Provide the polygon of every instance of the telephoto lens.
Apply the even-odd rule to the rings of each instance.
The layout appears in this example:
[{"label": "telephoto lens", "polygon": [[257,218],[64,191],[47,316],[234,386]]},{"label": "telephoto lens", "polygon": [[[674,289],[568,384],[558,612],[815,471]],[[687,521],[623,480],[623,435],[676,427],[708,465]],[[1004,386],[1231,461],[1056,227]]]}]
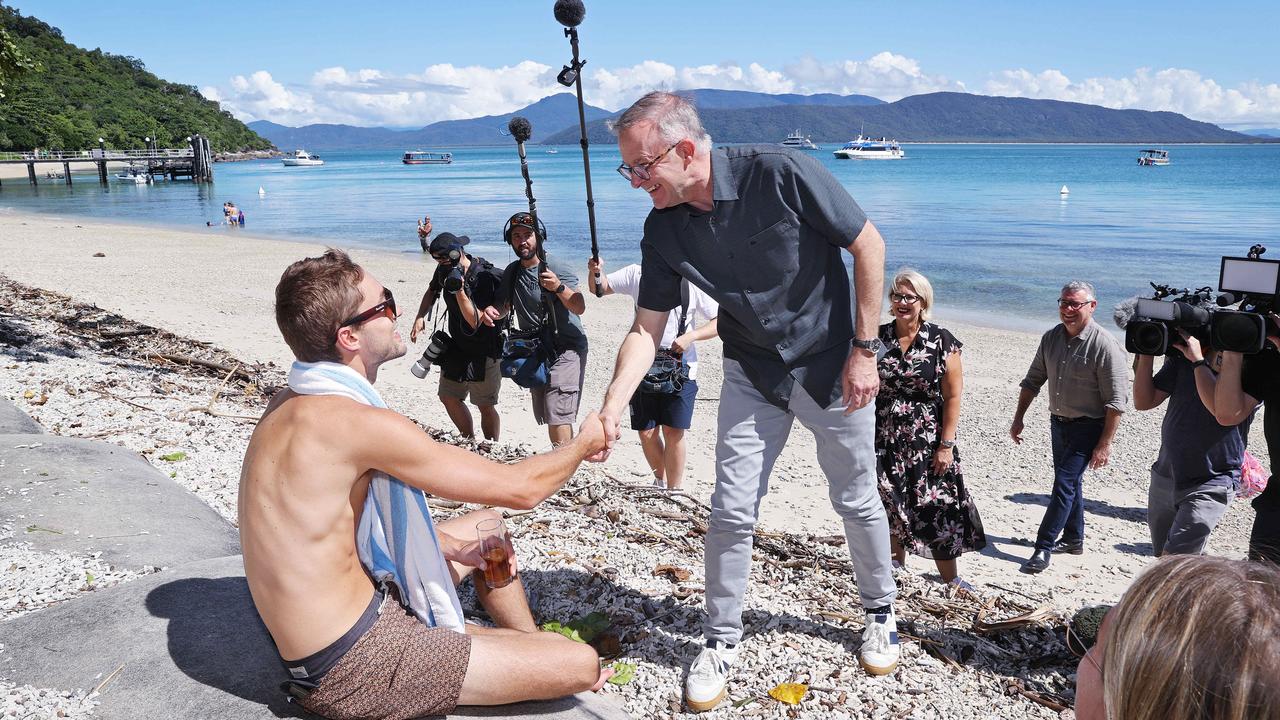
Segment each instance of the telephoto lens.
[{"label": "telephoto lens", "polygon": [[411,368],[412,374],[420,379],[425,378],[433,363],[438,362],[439,358],[447,349],[451,338],[441,329],[432,334],[431,339],[422,355]]},{"label": "telephoto lens", "polygon": [[452,293],[458,292],[463,287],[463,275],[461,267],[455,265],[450,271],[442,283],[445,291]]}]

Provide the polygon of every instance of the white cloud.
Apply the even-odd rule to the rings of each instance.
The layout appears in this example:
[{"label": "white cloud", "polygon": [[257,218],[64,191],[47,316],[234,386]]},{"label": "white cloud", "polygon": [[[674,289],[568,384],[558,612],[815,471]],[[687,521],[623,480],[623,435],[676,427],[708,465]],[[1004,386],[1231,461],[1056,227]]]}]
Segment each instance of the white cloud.
[{"label": "white cloud", "polygon": [[993,76],[984,86],[985,94],[1059,100],[1092,104],[1112,108],[1178,112],[1193,119],[1228,125],[1245,126],[1280,122],[1280,85],[1255,82],[1243,84],[1235,88],[1227,88],[1193,70],[1174,68],[1155,70],[1140,68],[1127,78],[1102,77],[1073,81],[1060,71],[1052,69],[1034,73],[1025,69],[1007,70]]},{"label": "white cloud", "polygon": [[[323,122],[370,126],[417,127],[438,121],[507,113],[564,89],[554,79],[559,69],[530,60],[503,67],[430,65],[418,73],[394,74],[375,69],[321,68],[300,86],[281,84],[266,70],[232,77],[227,84],[202,88],[203,93],[243,120],[267,119],[292,126]],[[595,106],[619,110],[647,91],[709,88],[778,93],[866,94],[890,101],[911,95],[939,91],[967,91],[964,83],[925,71],[915,59],[890,52],[880,52],[866,59],[823,62],[807,56],[779,69],[733,62],[679,67],[650,59],[628,67],[589,69],[584,78],[586,100]],[[1231,125],[1280,124],[1280,85],[1255,82],[1228,89],[1194,71],[1174,68],[1161,70],[1139,69],[1126,78],[1100,77],[1074,81],[1058,70],[1005,70],[990,77],[981,91],[985,94],[1066,100],[1118,108],[1175,111],[1199,120]]]}]

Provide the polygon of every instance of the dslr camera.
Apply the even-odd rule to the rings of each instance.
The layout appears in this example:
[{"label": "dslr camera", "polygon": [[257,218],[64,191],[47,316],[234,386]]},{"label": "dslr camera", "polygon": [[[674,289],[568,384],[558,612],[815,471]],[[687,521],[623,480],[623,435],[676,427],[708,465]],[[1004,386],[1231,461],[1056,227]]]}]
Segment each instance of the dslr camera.
[{"label": "dslr camera", "polygon": [[1124,303],[1116,309],[1115,320],[1125,331],[1125,347],[1131,353],[1154,356],[1170,354],[1179,329],[1216,349],[1250,354],[1261,351],[1268,335],[1280,332],[1267,315],[1280,304],[1280,260],[1262,259],[1266,247],[1254,245],[1245,257],[1222,256],[1217,294],[1208,286],[1193,291],[1150,283],[1155,290],[1153,298],[1141,298]]},{"label": "dslr camera", "polygon": [[437,363],[442,355],[447,352],[452,342],[452,338],[443,330],[436,330],[432,335],[426,349],[422,355],[411,368],[412,374],[420,379],[426,378],[433,363]]},{"label": "dslr camera", "polygon": [[464,281],[463,271],[460,265],[461,251],[456,246],[449,250],[448,254],[450,270],[442,282],[443,289],[450,293],[455,293],[462,289]]}]

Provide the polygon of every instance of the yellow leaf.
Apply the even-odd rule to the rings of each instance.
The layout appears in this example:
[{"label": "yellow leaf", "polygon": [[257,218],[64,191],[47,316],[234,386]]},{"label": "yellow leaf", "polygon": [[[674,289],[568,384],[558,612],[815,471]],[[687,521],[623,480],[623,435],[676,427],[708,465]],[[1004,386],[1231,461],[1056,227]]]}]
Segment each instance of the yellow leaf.
[{"label": "yellow leaf", "polygon": [[804,684],[792,683],[782,683],[770,690],[768,694],[775,699],[790,705],[798,705],[808,691],[808,686]]},{"label": "yellow leaf", "polygon": [[35,396],[35,392],[31,390],[26,390],[23,394],[24,399],[30,399]]}]

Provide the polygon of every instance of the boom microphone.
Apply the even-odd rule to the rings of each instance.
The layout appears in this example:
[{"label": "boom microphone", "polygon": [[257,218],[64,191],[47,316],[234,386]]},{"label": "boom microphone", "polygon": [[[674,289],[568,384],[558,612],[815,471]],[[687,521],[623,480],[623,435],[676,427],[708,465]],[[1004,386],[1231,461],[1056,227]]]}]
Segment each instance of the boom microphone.
[{"label": "boom microphone", "polygon": [[576,27],[584,20],[586,12],[584,4],[581,0],[556,0],[554,7],[554,15],[557,21],[566,27]]},{"label": "boom microphone", "polygon": [[[563,86],[575,88],[577,102],[580,133],[580,144],[582,151],[592,258],[599,261],[599,251],[592,188],[589,149],[586,125],[581,73],[586,61],[579,57],[579,41],[577,27],[584,19],[586,11],[582,0],[557,0],[554,6],[554,14],[558,22],[565,26],[564,35],[570,42],[572,57],[570,64],[564,65],[556,80]],[[600,273],[596,271],[596,294],[599,298],[603,293],[600,283]]]},{"label": "boom microphone", "polygon": [[1133,296],[1118,303],[1115,307],[1113,313],[1113,319],[1116,325],[1121,329],[1126,329],[1128,325],[1136,315],[1139,298],[1138,296]]},{"label": "boom microphone", "polygon": [[532,128],[530,123],[525,117],[517,116],[511,119],[508,124],[508,131],[515,139],[519,143],[527,142],[531,137]]}]

